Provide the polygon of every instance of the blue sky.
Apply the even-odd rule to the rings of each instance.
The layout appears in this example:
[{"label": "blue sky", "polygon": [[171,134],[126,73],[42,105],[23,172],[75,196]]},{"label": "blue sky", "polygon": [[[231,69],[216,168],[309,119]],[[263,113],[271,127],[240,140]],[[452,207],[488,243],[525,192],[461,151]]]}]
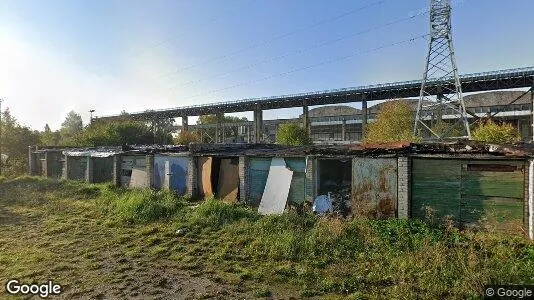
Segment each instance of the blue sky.
[{"label": "blue sky", "polygon": [[[41,130],[47,122],[54,129],[58,128],[68,111],[77,110],[87,122],[90,108],[101,115],[204,103],[416,79],[422,76],[428,40],[421,39],[372,51],[374,49],[428,33],[428,13],[389,26],[385,24],[417,14],[428,7],[428,0],[360,0],[222,0],[126,1],[99,0],[93,1],[59,0],[42,1],[2,0],[0,6],[0,95],[21,123]],[[460,74],[534,65],[534,40],[531,33],[534,1],[453,0],[453,37]],[[300,109],[266,110],[264,118],[295,117],[301,113]],[[353,54],[347,59],[304,69],[308,66]],[[279,74],[296,69],[304,70],[284,75]]]}]

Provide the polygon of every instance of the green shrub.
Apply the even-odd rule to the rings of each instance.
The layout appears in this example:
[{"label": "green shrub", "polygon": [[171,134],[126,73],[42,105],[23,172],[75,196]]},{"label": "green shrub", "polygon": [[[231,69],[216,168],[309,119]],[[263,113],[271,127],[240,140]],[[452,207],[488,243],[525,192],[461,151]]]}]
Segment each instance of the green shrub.
[{"label": "green shrub", "polygon": [[488,143],[503,144],[511,144],[519,142],[521,139],[520,131],[511,124],[506,123],[498,124],[494,122],[490,119],[484,123],[480,124],[473,132],[472,136],[474,140]]},{"label": "green shrub", "polygon": [[285,123],[280,125],[276,134],[276,141],[278,144],[292,146],[298,146],[309,145],[313,143],[307,131],[303,128],[297,123],[290,122],[292,123]]}]

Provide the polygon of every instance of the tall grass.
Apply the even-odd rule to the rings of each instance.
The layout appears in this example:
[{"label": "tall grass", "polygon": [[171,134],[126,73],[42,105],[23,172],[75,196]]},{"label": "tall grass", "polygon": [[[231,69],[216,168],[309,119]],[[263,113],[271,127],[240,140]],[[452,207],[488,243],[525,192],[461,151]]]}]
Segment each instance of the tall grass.
[{"label": "tall grass", "polygon": [[126,190],[103,184],[91,184],[24,177],[12,180],[0,179],[0,193],[4,202],[6,198],[33,203],[31,198],[40,197],[36,204],[55,198],[66,200],[94,201],[106,218],[129,223],[161,222],[173,222],[177,227],[184,228],[198,245],[210,245],[207,252],[192,251],[192,260],[200,259],[217,269],[239,272],[242,280],[252,279],[261,281],[290,283],[304,289],[303,296],[331,293],[350,295],[356,298],[361,296],[399,298],[455,298],[480,297],[484,284],[534,284],[534,244],[521,237],[508,236],[497,233],[462,231],[450,226],[442,226],[418,220],[387,219],[383,220],[364,219],[342,220],[334,218],[319,218],[311,214],[299,214],[292,212],[277,216],[262,216],[248,208],[211,199],[197,205],[168,191],[138,190]]}]

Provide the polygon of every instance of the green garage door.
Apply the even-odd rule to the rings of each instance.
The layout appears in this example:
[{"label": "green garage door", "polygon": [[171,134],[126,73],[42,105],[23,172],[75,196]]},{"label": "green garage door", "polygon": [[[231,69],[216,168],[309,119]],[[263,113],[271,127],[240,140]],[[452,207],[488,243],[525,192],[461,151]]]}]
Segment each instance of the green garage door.
[{"label": "green garage door", "polygon": [[455,160],[414,158],[412,172],[412,216],[424,218],[427,211],[431,211],[435,217],[440,218],[447,216],[462,224],[473,223],[484,221],[489,221],[501,229],[519,230],[523,223],[523,201],[524,165],[522,161]]},{"label": "green garage door", "polygon": [[245,200],[252,205],[257,205],[260,203],[267,180],[269,172],[271,162],[271,158],[250,158],[249,165],[248,175],[249,187],[249,199]]}]

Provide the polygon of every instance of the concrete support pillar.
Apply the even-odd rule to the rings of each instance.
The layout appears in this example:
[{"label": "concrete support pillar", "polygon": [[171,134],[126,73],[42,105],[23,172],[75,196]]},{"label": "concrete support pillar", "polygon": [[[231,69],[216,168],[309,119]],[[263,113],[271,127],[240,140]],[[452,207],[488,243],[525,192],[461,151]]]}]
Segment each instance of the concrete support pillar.
[{"label": "concrete support pillar", "polygon": [[410,204],[411,198],[410,194],[411,184],[411,163],[410,165],[411,157],[398,157],[397,174],[397,186],[398,190],[397,195],[397,217],[401,219],[405,219],[409,218],[410,214]]},{"label": "concrete support pillar", "polygon": [[366,129],[368,121],[368,117],[367,112],[368,114],[367,107],[367,101],[365,98],[362,102],[362,126],[361,139],[359,140],[363,140],[364,137],[366,132]]},{"label": "concrete support pillar", "polygon": [[91,156],[87,156],[86,166],[85,175],[85,181],[88,183],[92,183],[94,182],[94,178],[93,165],[94,161],[92,157]]},{"label": "concrete support pillar", "polygon": [[226,131],[225,124],[222,124],[221,129],[222,129],[222,133],[221,142],[224,143],[225,143],[226,139]]},{"label": "concrete support pillar", "polygon": [[341,132],[342,138],[341,136],[342,140],[342,141],[346,141],[347,140],[346,133],[346,120],[344,117],[342,120],[342,134]]},{"label": "concrete support pillar", "polygon": [[215,132],[214,143],[220,143],[221,141],[221,125],[223,117],[222,113],[217,113],[216,116],[216,128]]},{"label": "concrete support pillar", "polygon": [[120,187],[121,186],[122,166],[122,156],[119,154],[115,154],[113,157],[113,182],[116,187]]},{"label": "concrete support pillar", "polygon": [[154,184],[153,185],[154,173],[153,169],[154,167],[154,156],[153,154],[150,154],[146,155],[146,164],[145,169],[146,167],[147,181],[147,187],[152,188],[153,188]]},{"label": "concrete support pillar", "polygon": [[246,138],[247,143],[251,143],[252,141],[252,127],[249,122],[246,128],[247,132],[247,140]]},{"label": "concrete support pillar", "polygon": [[186,172],[187,180],[186,188],[186,192],[185,196],[190,198],[194,198],[198,197],[198,178],[197,161],[197,157],[190,156],[192,157],[189,161],[188,168]]},{"label": "concrete support pillar", "polygon": [[309,110],[308,106],[306,102],[304,102],[303,109],[303,117],[302,121],[303,123],[303,127],[309,135],[310,131],[310,127],[309,114]]},{"label": "concrete support pillar", "polygon": [[249,194],[248,170],[249,166],[249,158],[245,156],[240,156],[239,159],[239,164],[238,168],[239,176],[239,201],[244,204],[246,204],[248,200]]},{"label": "concrete support pillar", "polygon": [[184,131],[188,131],[189,130],[188,125],[188,116],[182,116],[182,129],[180,130]]},{"label": "concrete support pillar", "polygon": [[315,158],[307,156],[306,158],[306,162],[305,185],[305,190],[306,194],[305,197],[305,201],[313,203],[313,201],[317,196],[317,163]]},{"label": "concrete support pillar", "polygon": [[259,108],[254,111],[254,143],[259,143],[262,141],[263,129],[263,125],[262,110]]},{"label": "concrete support pillar", "polygon": [[40,175],[44,177],[50,177],[50,173],[49,171],[50,167],[49,160],[49,151],[47,151],[45,150],[44,154],[44,158],[41,162],[41,173]]},{"label": "concrete support pillar", "polygon": [[532,127],[531,133],[532,131],[532,142],[534,142],[534,76],[532,79],[532,86],[530,90],[530,101],[531,105]]}]

